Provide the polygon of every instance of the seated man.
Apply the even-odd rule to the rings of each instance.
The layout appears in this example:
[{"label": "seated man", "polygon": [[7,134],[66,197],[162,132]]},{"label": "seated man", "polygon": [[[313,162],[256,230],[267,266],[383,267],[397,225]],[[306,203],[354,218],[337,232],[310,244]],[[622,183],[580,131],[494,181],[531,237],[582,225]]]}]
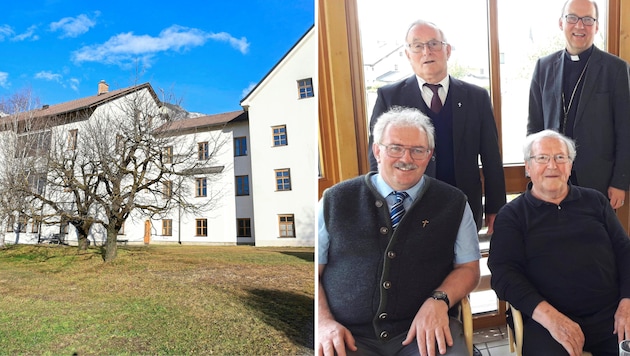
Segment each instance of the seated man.
[{"label": "seated man", "polygon": [[572,140],[554,131],[546,130],[527,137],[523,150],[526,170],[531,179],[526,191],[501,209],[496,217],[488,264],[492,273],[491,283],[499,298],[507,301],[523,313],[523,355],[581,355],[584,350],[596,355],[618,355],[618,342],[630,337],[630,240],[618,220],[607,198],[596,190],[568,184],[576,149]]},{"label": "seated man", "polygon": [[434,147],[434,131],[429,119],[417,109],[395,108],[381,115],[374,129],[373,151],[378,163],[378,171],[339,183],[325,192],[319,207],[318,261],[319,265],[318,322],[318,355],[438,355],[467,355],[461,324],[447,314],[449,309],[477,287],[480,275],[479,264],[480,255],[475,221],[463,193],[450,185],[424,175]]}]

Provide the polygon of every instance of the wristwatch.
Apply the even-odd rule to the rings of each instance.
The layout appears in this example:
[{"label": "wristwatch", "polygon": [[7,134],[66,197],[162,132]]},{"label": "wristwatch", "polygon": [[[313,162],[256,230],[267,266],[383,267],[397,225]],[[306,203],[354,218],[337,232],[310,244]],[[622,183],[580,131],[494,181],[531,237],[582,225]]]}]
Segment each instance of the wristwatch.
[{"label": "wristwatch", "polygon": [[448,308],[450,308],[450,302],[446,293],[442,291],[436,290],[434,292],[433,290],[431,297],[436,300],[440,300],[444,301],[447,305]]}]

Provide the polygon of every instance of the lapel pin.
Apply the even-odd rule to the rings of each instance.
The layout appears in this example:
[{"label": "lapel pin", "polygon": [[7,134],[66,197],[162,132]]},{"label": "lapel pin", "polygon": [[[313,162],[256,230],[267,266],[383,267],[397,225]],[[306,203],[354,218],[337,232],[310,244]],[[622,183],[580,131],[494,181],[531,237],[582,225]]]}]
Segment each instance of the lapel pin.
[{"label": "lapel pin", "polygon": [[462,103],[460,102],[458,102],[458,107],[462,108],[460,107],[462,107]]},{"label": "lapel pin", "polygon": [[427,220],[423,220],[422,223],[423,228],[430,222]]}]

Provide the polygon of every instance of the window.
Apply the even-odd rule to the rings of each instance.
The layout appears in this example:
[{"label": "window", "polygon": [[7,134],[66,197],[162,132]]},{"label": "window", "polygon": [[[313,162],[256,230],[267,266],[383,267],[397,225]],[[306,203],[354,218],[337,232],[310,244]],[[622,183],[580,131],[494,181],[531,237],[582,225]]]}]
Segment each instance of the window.
[{"label": "window", "polygon": [[280,126],[276,126],[272,127],[273,141],[273,146],[285,146],[289,143],[287,143],[287,138],[286,125],[278,125]]},{"label": "window", "polygon": [[18,221],[19,231],[22,232],[26,232],[28,223],[28,217],[25,215],[20,215]]},{"label": "window", "polygon": [[165,198],[171,198],[172,196],[172,181],[164,181],[163,184],[163,190],[162,192]]},{"label": "window", "polygon": [[15,219],[13,215],[9,215],[7,223],[7,227],[6,231],[9,232],[13,232],[14,230]]},{"label": "window", "polygon": [[298,83],[299,99],[313,97],[314,95],[313,87],[311,78],[306,79],[298,80]]},{"label": "window", "polygon": [[196,197],[206,197],[207,195],[207,179],[205,178],[197,178],[196,181]]},{"label": "window", "polygon": [[30,173],[28,178],[28,182],[31,192],[38,194],[43,194],[46,183],[46,175],[44,174],[34,173]]},{"label": "window", "polygon": [[73,129],[68,131],[68,150],[75,150],[77,146],[77,143],[78,129]]},{"label": "window", "polygon": [[[487,9],[486,0],[472,0],[466,1],[456,0],[434,1],[422,0],[418,1],[398,0],[396,6],[385,8],[376,3],[357,1],[360,24],[371,24],[382,23],[384,18],[388,18],[386,27],[392,31],[380,31],[369,25],[361,27],[361,43],[364,56],[364,74],[368,115],[368,123],[377,96],[376,91],[381,86],[392,83],[412,75],[413,71],[405,54],[405,32],[410,24],[417,19],[418,10],[423,14],[422,19],[433,22],[443,29],[448,43],[454,48],[448,61],[448,73],[456,78],[473,83],[485,88],[489,88],[488,51],[488,41],[479,39],[487,39],[487,26],[475,26],[462,32],[460,25],[446,9],[457,8],[459,16],[474,18],[482,22],[487,21]],[[401,8],[406,10],[401,14]]]},{"label": "window", "polygon": [[40,229],[41,221],[42,220],[38,218],[34,218],[32,222],[31,231],[33,233],[38,233]]},{"label": "window", "polygon": [[162,221],[162,235],[165,236],[172,236],[172,220],[170,219],[165,219],[163,220]]},{"label": "window", "polygon": [[196,236],[207,236],[207,219],[196,219]]},{"label": "window", "polygon": [[15,155],[16,158],[23,157],[43,156],[47,153],[50,148],[51,140],[51,131],[40,131],[42,132],[30,133],[24,134],[19,136],[18,139]]},{"label": "window", "polygon": [[237,237],[251,237],[251,219],[247,218],[241,218],[237,219]]},{"label": "window", "polygon": [[208,142],[199,142],[198,145],[198,160],[206,160],[209,158],[209,154],[208,147],[209,149]]},{"label": "window", "polygon": [[[525,130],[527,122],[529,98],[529,89],[536,61],[539,58],[565,48],[565,38],[562,31],[558,27],[558,20],[562,7],[566,0],[532,0],[527,6],[517,13],[511,6],[498,6],[498,44],[500,51],[500,60],[497,65],[501,81],[501,106],[500,110],[501,124],[503,162],[507,164],[514,163],[523,164],[523,156],[521,145],[525,136]],[[594,38],[595,45],[602,50],[606,50],[607,9],[606,1],[598,1],[598,17],[599,29]],[[523,27],[514,25],[515,16],[524,20]],[[542,6],[553,11],[538,11]]]},{"label": "window", "polygon": [[279,215],[279,227],[280,237],[295,237],[294,215],[292,214],[288,214],[286,215]]},{"label": "window", "polygon": [[125,233],[125,226],[124,221],[120,228],[118,232],[118,235],[124,235]]},{"label": "window", "polygon": [[116,153],[118,154],[122,154],[124,151],[124,138],[121,134],[117,134],[116,137]]},{"label": "window", "polygon": [[173,146],[168,146],[164,148],[163,155],[163,163],[165,164],[169,164],[173,163]]},{"label": "window", "polygon": [[18,219],[18,227],[20,232],[26,232],[27,230],[28,221],[28,217],[25,215],[20,215]]},{"label": "window", "polygon": [[69,223],[67,220],[63,219],[62,219],[60,223],[60,234],[68,234],[69,227]]},{"label": "window", "polygon": [[291,186],[290,171],[289,169],[277,169],[276,171],[275,169],[276,185],[276,190],[279,191],[286,191],[291,190]]},{"label": "window", "polygon": [[234,148],[235,156],[246,156],[247,154],[247,138],[245,137],[235,137],[234,140]]},{"label": "window", "polygon": [[249,195],[249,187],[248,176],[246,175],[244,176],[236,176],[236,195],[239,196],[244,196]]},{"label": "window", "polygon": [[[378,87],[404,78],[412,73],[410,65],[404,55],[404,34],[410,24],[422,13],[421,18],[435,23],[444,31],[448,41],[453,47],[448,64],[448,71],[453,77],[476,84],[488,90],[492,98],[502,146],[502,157],[505,164],[523,164],[521,145],[525,136],[529,97],[529,89],[536,60],[541,57],[565,48],[563,34],[557,24],[565,0],[531,0],[525,8],[505,7],[502,1],[473,0],[466,1],[458,0],[431,1],[427,0],[396,0],[391,6],[383,7],[377,2],[356,0],[360,35],[367,103],[368,122],[376,99],[376,91]],[[601,49],[606,49],[608,1],[598,1],[598,14],[599,29],[594,44]],[[475,18],[480,25],[461,30],[461,23],[466,18]],[[488,6],[493,6],[496,14],[496,27],[488,15]],[[521,26],[513,26],[516,18],[524,20]],[[496,60],[491,64],[491,51],[496,51]],[[458,8],[456,14],[444,10]],[[489,43],[495,43],[497,48],[490,48]],[[541,13],[540,8],[551,9]],[[382,31],[383,27],[392,31]],[[492,73],[493,81],[489,81]]]}]

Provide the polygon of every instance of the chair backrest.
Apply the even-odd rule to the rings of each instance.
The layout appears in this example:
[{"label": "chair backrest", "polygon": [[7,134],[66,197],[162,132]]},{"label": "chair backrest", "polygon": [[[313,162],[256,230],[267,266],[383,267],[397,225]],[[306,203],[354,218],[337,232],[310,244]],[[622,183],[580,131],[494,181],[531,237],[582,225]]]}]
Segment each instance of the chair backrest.
[{"label": "chair backrest", "polygon": [[473,326],[472,313],[470,303],[469,296],[467,296],[460,301],[460,321],[462,322],[464,334],[468,351],[470,356],[474,355],[473,354]]}]

